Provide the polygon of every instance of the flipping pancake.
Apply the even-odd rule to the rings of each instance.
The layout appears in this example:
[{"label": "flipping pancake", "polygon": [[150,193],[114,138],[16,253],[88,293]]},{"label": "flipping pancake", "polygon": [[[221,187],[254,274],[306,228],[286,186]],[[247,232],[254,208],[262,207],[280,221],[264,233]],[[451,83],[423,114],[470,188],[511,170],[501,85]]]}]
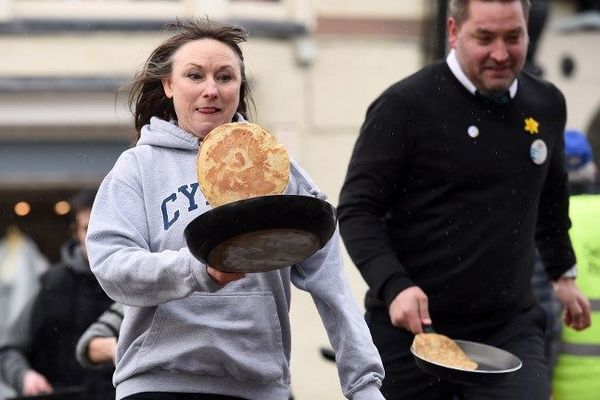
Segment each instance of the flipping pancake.
[{"label": "flipping pancake", "polygon": [[413,349],[418,356],[429,361],[449,367],[467,370],[477,370],[478,364],[470,359],[458,345],[453,340],[446,336],[434,333],[422,333],[415,335],[413,343]]},{"label": "flipping pancake", "polygon": [[197,174],[201,189],[210,205],[214,207],[235,201],[260,196],[282,194],[287,186],[289,178],[290,164],[288,153],[281,143],[271,134],[258,125],[246,122],[223,124],[212,130],[202,141],[197,160]]}]

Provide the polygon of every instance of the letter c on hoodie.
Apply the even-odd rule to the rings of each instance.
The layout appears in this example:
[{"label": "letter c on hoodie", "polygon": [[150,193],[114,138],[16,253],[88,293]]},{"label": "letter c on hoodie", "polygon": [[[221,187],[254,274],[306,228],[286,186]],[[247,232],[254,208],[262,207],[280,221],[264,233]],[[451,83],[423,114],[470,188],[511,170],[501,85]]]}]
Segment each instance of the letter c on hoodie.
[{"label": "letter c on hoodie", "polygon": [[171,195],[164,200],[163,201],[161,207],[163,222],[164,230],[168,230],[168,228],[179,218],[180,214],[180,213],[177,209],[174,213],[173,218],[169,220],[169,218],[167,208],[167,203],[168,201],[173,202],[175,201],[177,197],[175,193],[172,193]]}]

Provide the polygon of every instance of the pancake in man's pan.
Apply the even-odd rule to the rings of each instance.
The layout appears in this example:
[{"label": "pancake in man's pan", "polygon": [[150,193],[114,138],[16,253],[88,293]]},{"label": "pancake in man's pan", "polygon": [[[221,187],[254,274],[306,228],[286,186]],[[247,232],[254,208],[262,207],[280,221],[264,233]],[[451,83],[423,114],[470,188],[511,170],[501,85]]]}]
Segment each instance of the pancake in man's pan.
[{"label": "pancake in man's pan", "polygon": [[449,367],[470,370],[475,370],[479,365],[469,358],[461,348],[451,339],[447,336],[435,333],[421,333],[414,336],[413,347],[416,353],[423,358]]}]

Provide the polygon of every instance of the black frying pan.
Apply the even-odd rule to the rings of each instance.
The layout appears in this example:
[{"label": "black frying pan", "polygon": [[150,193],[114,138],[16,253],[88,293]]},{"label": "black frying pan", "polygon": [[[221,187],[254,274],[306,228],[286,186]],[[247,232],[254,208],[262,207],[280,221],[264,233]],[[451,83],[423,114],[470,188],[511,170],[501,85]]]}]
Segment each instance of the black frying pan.
[{"label": "black frying pan", "polygon": [[184,231],[185,240],[190,252],[203,263],[227,272],[264,272],[293,265],[306,259],[326,244],[334,233],[336,225],[335,208],[327,202],[313,197],[298,195],[274,195],[256,197],[237,201],[219,206],[200,215],[190,222]]},{"label": "black frying pan", "polygon": [[454,340],[470,359],[478,363],[478,368],[475,370],[469,370],[449,367],[423,358],[416,354],[412,346],[410,350],[418,367],[424,372],[452,382],[467,384],[490,384],[502,382],[512,376],[521,368],[522,364],[521,360],[512,354],[504,350],[491,346],[475,342],[460,340]]}]

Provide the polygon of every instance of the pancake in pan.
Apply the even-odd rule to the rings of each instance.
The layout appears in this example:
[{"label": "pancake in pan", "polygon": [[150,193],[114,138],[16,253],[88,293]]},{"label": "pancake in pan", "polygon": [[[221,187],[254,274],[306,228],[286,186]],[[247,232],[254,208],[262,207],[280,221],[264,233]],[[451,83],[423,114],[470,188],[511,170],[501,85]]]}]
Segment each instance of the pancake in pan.
[{"label": "pancake in pan", "polygon": [[444,335],[433,333],[421,333],[414,336],[413,349],[418,356],[428,361],[443,365],[448,367],[469,370],[477,370],[478,364],[470,359],[455,341]]}]

